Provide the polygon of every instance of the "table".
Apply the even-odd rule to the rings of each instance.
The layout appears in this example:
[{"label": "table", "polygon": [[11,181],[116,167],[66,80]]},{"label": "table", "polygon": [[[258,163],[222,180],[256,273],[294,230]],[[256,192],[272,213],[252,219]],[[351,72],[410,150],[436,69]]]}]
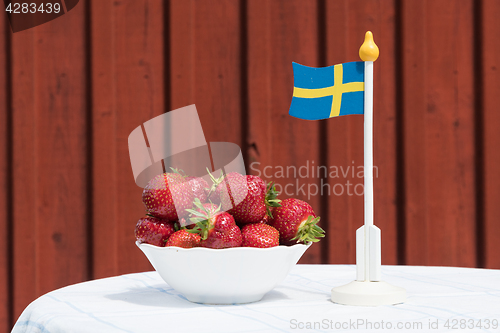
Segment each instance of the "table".
[{"label": "table", "polygon": [[489,331],[500,332],[500,327],[493,329],[495,321],[500,321],[500,270],[494,270],[448,267],[382,266],[383,279],[392,284],[403,287],[407,290],[408,298],[406,303],[394,306],[362,307],[340,305],[330,302],[330,288],[350,282],[355,276],[355,265],[296,265],[282,284],[270,292],[259,302],[240,305],[207,305],[191,303],[165,283],[155,271],[125,275],[81,283],[56,290],[42,296],[30,304],[19,318],[12,332],[65,332],[219,332],[290,332],[385,331],[389,329],[396,331],[441,332],[446,331],[480,332]]}]

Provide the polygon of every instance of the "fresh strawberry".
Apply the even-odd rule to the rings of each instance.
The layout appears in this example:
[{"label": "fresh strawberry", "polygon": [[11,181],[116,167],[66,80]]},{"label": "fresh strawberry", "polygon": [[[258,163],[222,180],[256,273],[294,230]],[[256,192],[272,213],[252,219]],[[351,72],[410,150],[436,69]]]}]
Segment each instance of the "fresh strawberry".
[{"label": "fresh strawberry", "polygon": [[183,217],[187,216],[186,209],[191,208],[194,197],[193,192],[188,182],[186,182],[184,176],[174,173],[165,173],[156,176],[147,184],[143,191],[142,198],[148,213],[157,217],[170,221],[175,221]]},{"label": "fresh strawberry", "polygon": [[[253,223],[249,223],[252,224],[269,224],[270,219],[269,215],[266,214],[263,218],[263,219],[258,222]],[[250,225],[247,223],[245,224],[241,224],[237,223],[238,227],[239,225],[240,229],[243,229],[246,225]]]},{"label": "fresh strawberry", "polygon": [[171,246],[175,246],[183,248],[191,248],[199,246],[201,238],[198,234],[191,233],[184,229],[181,229],[172,234],[168,239],[165,245],[166,247]]},{"label": "fresh strawberry", "polygon": [[198,233],[201,237],[200,246],[204,247],[217,249],[235,247],[241,246],[242,240],[241,232],[234,219],[229,213],[220,211],[220,206],[216,208],[211,204],[207,204],[203,205],[197,197],[194,202],[196,209],[197,210],[189,209],[188,210],[193,216],[190,220],[197,225],[188,231],[192,233]]},{"label": "fresh strawberry", "polygon": [[203,178],[199,177],[185,177],[186,181],[188,182],[191,187],[193,194],[195,198],[199,198],[201,202],[207,202],[207,194],[209,185],[208,184]]},{"label": "fresh strawberry", "polygon": [[273,227],[269,225],[262,223],[251,223],[244,226],[241,231],[242,235],[242,247],[250,247],[265,248],[277,246],[279,245],[279,232]]},{"label": "fresh strawberry", "polygon": [[141,243],[145,243],[162,247],[165,246],[165,243],[170,236],[175,232],[175,228],[176,226],[174,222],[170,222],[163,220],[151,216],[147,216],[140,219],[136,225],[135,230],[135,234],[136,240]]},{"label": "fresh strawberry", "polygon": [[176,168],[171,167],[170,169],[174,172],[173,173],[177,174],[183,177],[189,184],[193,192],[195,198],[199,198],[201,202],[207,202],[207,196],[209,188],[208,184],[203,178],[199,177],[195,177],[189,176],[185,174],[184,170]]},{"label": "fresh strawberry", "polygon": [[273,217],[270,221],[269,224],[278,230],[280,234],[280,243],[284,245],[291,245],[299,243],[303,243],[318,242],[320,237],[324,237],[324,230],[317,225],[321,217],[317,217],[312,208],[307,202],[292,198],[281,201],[281,207],[274,208],[273,213]]},{"label": "fresh strawberry", "polygon": [[[212,176],[212,180],[215,186],[215,191],[212,187],[211,192],[215,198],[213,202],[220,202],[223,210],[233,215],[236,221],[241,224],[260,222],[267,213],[271,215],[270,208],[279,206],[279,201],[274,187],[271,182],[267,187],[264,181],[260,178],[256,176],[250,175],[245,176],[235,172],[232,172],[223,177],[216,179]],[[210,199],[213,199],[211,194]]]},{"label": "fresh strawberry", "polygon": [[270,216],[267,214],[266,214],[261,221],[260,221],[256,223],[268,224],[268,223],[270,220]]}]

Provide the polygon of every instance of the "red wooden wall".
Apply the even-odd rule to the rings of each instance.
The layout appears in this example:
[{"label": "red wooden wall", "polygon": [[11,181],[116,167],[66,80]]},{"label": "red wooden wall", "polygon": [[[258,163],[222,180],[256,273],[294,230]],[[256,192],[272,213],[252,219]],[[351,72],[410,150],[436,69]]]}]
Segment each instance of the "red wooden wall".
[{"label": "red wooden wall", "polygon": [[[250,172],[274,174],[281,168],[309,166],[309,177],[297,179],[292,174],[275,180],[299,198],[309,201],[321,216],[328,237],[307,251],[301,263],[355,263],[355,231],[363,222],[363,197],[351,193],[362,180],[356,173],[337,177],[311,176],[312,166],[352,168],[363,165],[363,118],[354,116],[315,122],[300,121],[287,115],[293,87],[292,61],[316,67],[357,60],[365,30],[372,30],[381,53],[375,64],[374,162],[378,171],[375,181],[375,222],[383,231],[383,264],[437,265],[500,268],[500,167],[500,42],[500,2],[495,0],[335,0],[215,0],[211,1],[193,0],[81,0],[76,8],[56,20],[13,35],[4,15],[0,15],[0,270],[0,332],[7,332],[23,309],[38,296],[56,288],[90,279],[153,269],[134,244],[133,227],[144,211],[140,189],[135,185],[128,156],[127,137],[135,127],[161,113],[196,102],[207,141],[227,141],[241,145]],[[309,189],[323,188],[324,194],[307,195]]]}]

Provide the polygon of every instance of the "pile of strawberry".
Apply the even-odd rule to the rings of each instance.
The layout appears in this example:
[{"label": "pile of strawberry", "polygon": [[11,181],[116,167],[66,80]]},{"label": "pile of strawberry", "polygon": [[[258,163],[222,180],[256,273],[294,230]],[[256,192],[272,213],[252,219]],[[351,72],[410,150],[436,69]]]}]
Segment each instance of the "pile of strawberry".
[{"label": "pile of strawberry", "polygon": [[142,197],[148,215],[139,220],[134,231],[137,241],[158,246],[175,246],[184,248],[203,247],[218,249],[237,247],[252,247],[265,248],[283,245],[305,244],[319,241],[319,237],[324,237],[324,230],[317,225],[320,218],[314,212],[311,206],[306,202],[296,199],[279,200],[273,184],[266,185],[261,178],[251,175],[242,175],[236,172],[230,173],[217,179],[211,176],[212,182],[210,186],[204,179],[196,177],[188,177],[173,168],[173,172],[161,174],[152,179],[144,189]]}]

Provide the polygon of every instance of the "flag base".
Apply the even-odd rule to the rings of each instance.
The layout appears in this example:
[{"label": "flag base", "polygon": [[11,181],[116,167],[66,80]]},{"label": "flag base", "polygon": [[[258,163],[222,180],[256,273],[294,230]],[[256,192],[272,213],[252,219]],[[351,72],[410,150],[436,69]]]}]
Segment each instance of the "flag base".
[{"label": "flag base", "polygon": [[332,302],[345,305],[366,306],[391,305],[403,303],[406,301],[406,290],[400,287],[394,286],[383,281],[354,281],[342,286],[333,288],[331,292],[331,298]]}]

